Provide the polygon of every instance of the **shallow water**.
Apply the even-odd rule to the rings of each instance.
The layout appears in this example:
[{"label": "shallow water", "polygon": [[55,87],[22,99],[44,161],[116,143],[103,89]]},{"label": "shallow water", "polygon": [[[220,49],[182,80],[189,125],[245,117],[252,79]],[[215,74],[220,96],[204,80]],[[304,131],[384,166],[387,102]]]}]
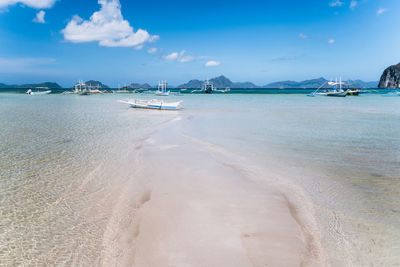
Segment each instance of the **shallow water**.
[{"label": "shallow water", "polygon": [[323,246],[327,247],[327,252],[333,266],[398,266],[400,262],[400,250],[399,246],[400,234],[400,150],[400,99],[384,97],[379,95],[366,95],[342,99],[330,98],[311,98],[300,95],[264,95],[254,96],[243,95],[224,97],[214,96],[213,101],[207,100],[207,109],[199,116],[194,117],[189,129],[190,134],[231,151],[264,168],[272,180],[300,188],[313,206],[312,210],[322,230]]},{"label": "shallow water", "polygon": [[171,119],[172,114],[136,112],[133,116],[132,110],[117,102],[118,97],[92,97],[55,95],[34,97],[14,94],[0,94],[0,237],[0,265],[53,265],[65,263],[69,265],[89,265],[99,260],[103,236],[115,199],[113,191],[118,191],[118,186],[133,173],[134,168],[128,168],[135,163],[126,161],[133,158],[135,147],[152,132],[152,127]]},{"label": "shallow water", "polygon": [[363,95],[359,97],[333,98],[311,98],[304,95],[190,95],[172,96],[167,99],[184,99],[185,110],[177,112],[131,110],[116,101],[125,95],[78,96],[68,95],[28,96],[17,94],[0,94],[0,264],[13,265],[71,264],[86,265],[98,262],[102,248],[103,235],[119,189],[118,185],[135,175],[135,153],[144,139],[152,133],[157,126],[174,118],[179,114],[188,118],[185,122],[185,131],[189,135],[219,146],[244,158],[269,173],[271,179],[280,183],[295,186],[304,192],[321,229],[323,241],[333,266],[399,266],[400,214],[400,98],[377,95]]}]

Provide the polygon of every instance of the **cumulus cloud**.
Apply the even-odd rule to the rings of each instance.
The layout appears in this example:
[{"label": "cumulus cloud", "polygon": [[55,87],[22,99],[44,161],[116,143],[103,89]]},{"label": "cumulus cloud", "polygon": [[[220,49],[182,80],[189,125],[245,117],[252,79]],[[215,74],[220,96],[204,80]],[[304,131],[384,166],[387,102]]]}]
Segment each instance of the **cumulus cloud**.
[{"label": "cumulus cloud", "polygon": [[379,16],[388,11],[386,8],[379,8],[377,12],[378,17]]},{"label": "cumulus cloud", "polygon": [[345,3],[339,0],[335,0],[337,1],[334,1],[328,4],[332,7],[339,7],[343,5]]},{"label": "cumulus cloud", "polygon": [[329,39],[328,42],[328,44],[334,44],[335,42],[335,40],[333,39]]},{"label": "cumulus cloud", "polygon": [[185,63],[194,61],[195,59],[195,57],[191,55],[186,55],[186,51],[184,50],[183,49],[180,53],[176,52],[174,52],[170,54],[163,57],[164,59],[172,61],[176,61],[181,63]]},{"label": "cumulus cloud", "polygon": [[34,22],[39,23],[45,23],[45,11],[42,10],[40,11],[36,14],[36,16],[33,20]]},{"label": "cumulus cloud", "polygon": [[302,33],[299,33],[298,37],[299,35],[299,38],[303,39],[307,39],[310,37]]},{"label": "cumulus cloud", "polygon": [[14,4],[20,3],[29,7],[38,9],[45,8],[51,8],[54,4],[57,1],[55,0],[0,0],[0,8],[3,8],[12,5],[16,5]]},{"label": "cumulus cloud", "polygon": [[206,67],[210,67],[219,66],[220,64],[220,62],[211,60],[211,61],[206,62],[205,65]]},{"label": "cumulus cloud", "polygon": [[358,5],[358,1],[351,1],[350,4],[350,8],[353,9]]},{"label": "cumulus cloud", "polygon": [[123,19],[121,12],[121,6],[119,0],[99,0],[98,2],[101,6],[100,10],[94,13],[90,18],[90,20],[84,20],[77,15],[76,14],[62,31],[65,40],[73,43],[98,42],[100,46],[113,47],[131,47],[142,48],[145,43],[149,42],[153,42],[159,39],[159,36],[155,35],[151,35],[145,30],[139,29],[135,32],[128,21]]}]

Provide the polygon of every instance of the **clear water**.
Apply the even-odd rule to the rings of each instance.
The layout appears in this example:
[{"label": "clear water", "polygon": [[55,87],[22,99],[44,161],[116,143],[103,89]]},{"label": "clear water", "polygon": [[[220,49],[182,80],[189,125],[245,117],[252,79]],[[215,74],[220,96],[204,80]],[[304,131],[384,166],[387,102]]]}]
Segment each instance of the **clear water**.
[{"label": "clear water", "polygon": [[153,127],[170,119],[172,114],[137,112],[133,113],[124,105],[117,103],[118,96],[73,96],[54,95],[33,97],[17,94],[0,94],[0,261],[0,265],[15,266],[24,265],[31,266],[58,265],[63,264],[70,265],[89,266],[99,261],[103,237],[115,198],[114,190],[118,191],[118,185],[128,178],[134,172],[134,162],[125,162],[129,159],[134,158],[133,154],[143,138],[150,134]]},{"label": "clear water", "polygon": [[[185,95],[168,97],[168,99],[183,99],[185,110],[178,113],[188,118],[185,128],[187,134],[222,147],[245,158],[271,174],[271,178],[301,188],[313,206],[322,233],[323,243],[327,250],[333,266],[395,266],[400,264],[400,134],[400,97],[384,97],[380,95],[366,95],[342,98],[307,97],[303,95],[256,94],[208,95]],[[99,262],[103,234],[110,214],[118,184],[134,174],[135,165],[132,160],[143,139],[154,131],[155,127],[174,118],[177,112],[131,110],[116,101],[125,95],[78,96],[70,95],[27,96],[20,94],[0,94],[0,265],[52,265],[64,263],[68,265],[89,265]],[[152,96],[139,95],[145,99]]]},{"label": "clear water", "polygon": [[270,178],[302,188],[314,207],[314,212],[322,232],[323,243],[333,266],[398,266],[400,262],[400,107],[400,98],[377,95],[365,95],[340,99],[323,97],[306,97],[302,95],[239,95],[235,96],[214,96],[197,105],[202,114],[193,118],[191,125],[190,134],[238,154],[263,167],[266,173],[271,173]]}]

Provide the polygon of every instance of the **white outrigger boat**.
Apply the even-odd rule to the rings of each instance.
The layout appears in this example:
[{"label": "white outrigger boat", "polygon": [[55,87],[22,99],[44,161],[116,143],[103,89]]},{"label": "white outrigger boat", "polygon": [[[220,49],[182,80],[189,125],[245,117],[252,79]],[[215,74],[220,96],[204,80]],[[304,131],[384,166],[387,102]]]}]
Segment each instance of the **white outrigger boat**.
[{"label": "white outrigger boat", "polygon": [[127,104],[131,107],[134,108],[152,109],[165,110],[173,110],[184,109],[179,105],[184,101],[167,102],[161,101],[163,100],[154,99],[150,100],[134,99],[130,99],[126,100],[120,100],[119,102]]},{"label": "white outrigger boat", "polygon": [[85,82],[81,81],[79,81],[79,82],[75,84],[73,90],[71,91],[66,91],[62,93],[65,94],[74,94],[85,95],[98,94],[102,94],[106,91],[101,91],[99,85],[95,86],[86,84]]},{"label": "white outrigger boat", "polygon": [[230,91],[230,88],[227,88],[223,90],[220,90],[215,87],[214,87],[213,83],[208,80],[206,80],[203,85],[201,89],[200,90],[196,89],[191,91],[191,93],[204,93],[208,94],[217,93],[226,93]]},{"label": "white outrigger boat", "polygon": [[[342,87],[342,85],[344,85],[340,77],[340,81],[338,83],[337,78],[335,82],[326,82],[323,84],[312,93],[307,95],[312,97],[317,96],[321,96],[340,97],[345,97],[349,94],[349,90],[343,90]],[[325,89],[325,92],[317,92],[322,89],[321,88],[325,86],[327,83],[330,87],[331,86],[335,88],[332,90]]]},{"label": "white outrigger boat", "polygon": [[171,91],[167,91],[167,82],[165,81],[161,81],[163,82],[159,82],[157,91],[155,93],[156,95],[161,96],[168,96],[170,92]]},{"label": "white outrigger boat", "polygon": [[[47,89],[50,89],[47,87],[36,87],[35,89],[38,91],[32,91],[32,89],[27,90],[26,93],[28,95],[44,95],[49,94],[53,91]],[[41,90],[46,90],[44,91],[39,91]]]}]

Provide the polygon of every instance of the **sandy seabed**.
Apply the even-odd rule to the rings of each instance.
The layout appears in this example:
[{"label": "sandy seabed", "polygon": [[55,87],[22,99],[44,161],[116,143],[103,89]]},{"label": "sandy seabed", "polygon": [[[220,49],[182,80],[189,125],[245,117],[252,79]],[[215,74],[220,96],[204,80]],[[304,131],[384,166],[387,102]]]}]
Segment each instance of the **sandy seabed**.
[{"label": "sandy seabed", "polygon": [[295,194],[285,190],[268,178],[271,174],[248,163],[238,155],[230,154],[223,150],[188,136],[184,132],[185,124],[191,117],[178,117],[172,121],[162,126],[140,144],[135,146],[135,159],[131,159],[134,172],[128,180],[120,187],[111,216],[104,232],[102,250],[98,264],[104,266],[327,266],[328,262],[319,241],[320,237],[313,222],[312,215],[303,213],[302,203],[296,203]]}]

